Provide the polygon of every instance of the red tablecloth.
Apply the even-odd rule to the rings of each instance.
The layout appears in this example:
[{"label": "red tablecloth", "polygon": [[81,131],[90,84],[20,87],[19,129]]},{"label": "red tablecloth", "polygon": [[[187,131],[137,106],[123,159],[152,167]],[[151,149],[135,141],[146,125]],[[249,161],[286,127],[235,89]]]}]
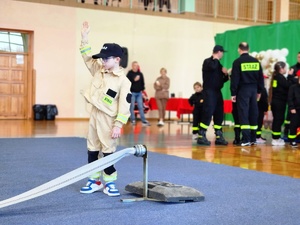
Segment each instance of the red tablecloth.
[{"label": "red tablecloth", "polygon": [[[167,102],[166,109],[168,111],[176,111],[177,113],[177,117],[180,118],[182,114],[192,114],[193,108],[189,103],[187,98],[169,98]],[[230,114],[232,111],[232,104],[231,100],[224,100],[224,114]],[[157,110],[157,106],[155,98],[150,98],[149,102],[149,106],[151,110]]]},{"label": "red tablecloth", "polygon": [[[190,105],[187,98],[169,98],[167,102],[166,109],[168,111],[176,111],[177,113],[177,118],[180,118],[182,114],[191,114],[193,110],[193,107],[191,106]],[[157,106],[155,98],[150,98],[149,102],[149,106],[151,110],[157,110]]]}]

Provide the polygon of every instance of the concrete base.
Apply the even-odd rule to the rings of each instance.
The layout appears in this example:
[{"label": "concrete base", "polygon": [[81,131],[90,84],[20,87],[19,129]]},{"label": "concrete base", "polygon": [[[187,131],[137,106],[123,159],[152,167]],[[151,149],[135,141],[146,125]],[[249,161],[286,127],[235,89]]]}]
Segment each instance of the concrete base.
[{"label": "concrete base", "polygon": [[[189,187],[162,181],[149,181],[148,184],[148,198],[166,202],[179,202],[177,203],[191,202],[204,201],[204,195],[196,189]],[[144,184],[141,180],[140,182],[136,182],[126,185],[125,190],[132,193],[143,196]]]}]

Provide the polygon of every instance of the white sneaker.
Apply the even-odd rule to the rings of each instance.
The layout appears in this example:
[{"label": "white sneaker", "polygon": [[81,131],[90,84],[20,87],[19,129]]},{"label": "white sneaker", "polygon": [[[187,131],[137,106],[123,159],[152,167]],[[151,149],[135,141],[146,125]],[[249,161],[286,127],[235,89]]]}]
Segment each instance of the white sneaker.
[{"label": "white sneaker", "polygon": [[279,138],[280,139],[272,139],[272,145],[275,146],[284,146],[285,144],[284,140]]},{"label": "white sneaker", "polygon": [[93,193],[97,191],[100,191],[104,187],[102,183],[100,183],[102,182],[97,180],[91,179],[89,179],[86,185],[87,186],[82,187],[80,191],[80,193],[89,194],[89,193]]},{"label": "white sneaker", "polygon": [[159,126],[164,126],[164,122],[162,121],[160,121],[156,124]]},{"label": "white sneaker", "polygon": [[193,134],[192,137],[193,142],[195,140],[197,140],[199,135],[197,134]]},{"label": "white sneaker", "polygon": [[251,143],[249,142],[243,142],[242,141],[241,146],[245,147],[246,146],[251,146]]},{"label": "white sneaker", "polygon": [[259,138],[257,138],[256,141],[257,144],[265,144],[266,143],[266,139],[265,139],[261,137]]},{"label": "white sneaker", "polygon": [[114,182],[108,182],[110,183],[106,183],[105,188],[104,187],[103,192],[109,196],[113,197],[114,196],[119,196],[120,194],[119,190],[116,187]]},{"label": "white sneaker", "polygon": [[152,126],[151,125],[147,120],[144,122],[142,122],[142,126],[144,127],[148,126]]}]

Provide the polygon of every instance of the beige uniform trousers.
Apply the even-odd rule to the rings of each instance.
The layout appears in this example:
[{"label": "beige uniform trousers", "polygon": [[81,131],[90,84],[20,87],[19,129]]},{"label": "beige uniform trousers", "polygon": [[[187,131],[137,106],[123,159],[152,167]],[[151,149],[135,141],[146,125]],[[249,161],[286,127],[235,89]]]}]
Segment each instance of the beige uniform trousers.
[{"label": "beige uniform trousers", "polygon": [[116,139],[112,139],[111,135],[114,122],[115,118],[113,118],[104,113],[93,106],[92,109],[89,122],[89,126],[87,138],[87,147],[89,151],[99,151],[105,153],[112,153],[116,151],[117,144],[117,140]]},{"label": "beige uniform trousers", "polygon": [[[117,143],[117,139],[112,139],[111,135],[114,122],[115,118],[113,118],[104,113],[93,106],[92,109],[89,122],[89,128],[87,138],[87,147],[89,151],[99,151],[105,153],[112,153],[116,151]],[[115,181],[117,178],[117,171],[110,175],[103,173],[103,178],[105,182]],[[100,178],[102,172],[98,172],[89,177],[95,179]],[[99,155],[102,157],[102,154]]]}]

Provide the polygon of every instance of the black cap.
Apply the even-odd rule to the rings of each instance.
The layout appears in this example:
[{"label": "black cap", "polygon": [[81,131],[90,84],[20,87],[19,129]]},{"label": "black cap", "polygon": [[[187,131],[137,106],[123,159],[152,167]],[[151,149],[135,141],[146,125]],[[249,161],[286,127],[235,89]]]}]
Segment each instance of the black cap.
[{"label": "black cap", "polygon": [[91,57],[94,59],[102,58],[104,59],[112,56],[114,57],[118,57],[122,58],[123,54],[123,49],[118,44],[112,43],[105,43],[102,48],[101,47],[100,53],[96,54]]},{"label": "black cap", "polygon": [[224,46],[219,45],[215,45],[213,49],[213,53],[215,53],[219,51],[224,52],[226,52],[223,47]]}]

